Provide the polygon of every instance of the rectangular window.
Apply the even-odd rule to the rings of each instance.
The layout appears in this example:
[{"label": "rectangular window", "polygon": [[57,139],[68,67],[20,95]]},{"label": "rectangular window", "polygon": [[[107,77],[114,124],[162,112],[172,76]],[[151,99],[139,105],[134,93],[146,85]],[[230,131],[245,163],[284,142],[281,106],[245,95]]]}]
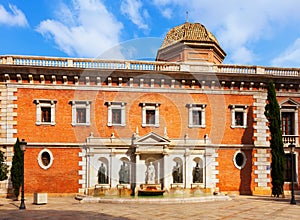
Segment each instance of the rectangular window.
[{"label": "rectangular window", "polygon": [[146,124],[149,125],[155,125],[155,110],[146,110]]},{"label": "rectangular window", "polygon": [[159,109],[160,103],[140,103],[140,105],[142,108],[142,126],[144,127],[148,126],[152,126],[159,127]]},{"label": "rectangular window", "polygon": [[243,112],[235,112],[235,125],[238,126],[243,126],[244,124],[243,116]]},{"label": "rectangular window", "polygon": [[51,123],[51,107],[41,107],[41,121],[44,123]]},{"label": "rectangular window", "polygon": [[73,126],[82,125],[90,125],[90,107],[91,101],[71,101],[70,103],[72,106],[72,124]]},{"label": "rectangular window", "polygon": [[193,125],[201,125],[201,111],[194,110],[192,113],[193,115]]},{"label": "rectangular window", "polygon": [[79,123],[86,123],[86,109],[84,108],[76,108],[76,122]]},{"label": "rectangular window", "polygon": [[105,105],[107,105],[108,111],[108,119],[107,126],[124,126],[126,125],[125,112],[125,107],[126,103],[124,102],[105,102]]},{"label": "rectangular window", "polygon": [[206,127],[205,112],[206,104],[187,104],[186,106],[188,109],[189,127],[204,128]]},{"label": "rectangular window", "polygon": [[34,100],[34,102],[36,105],[36,125],[55,125],[55,106],[57,101],[55,100]]},{"label": "rectangular window", "polygon": [[121,111],[123,110],[119,109],[112,109],[112,124],[121,124],[122,122],[122,121],[121,118],[122,120]]},{"label": "rectangular window", "polygon": [[246,105],[236,104],[232,105],[234,104],[230,105],[229,106],[231,113],[231,128],[247,128],[247,110],[248,106]]},{"label": "rectangular window", "polygon": [[294,112],[282,112],[282,134],[285,135],[294,135],[294,120],[295,122],[294,117]]},{"label": "rectangular window", "polygon": [[[293,176],[294,182],[297,182],[296,167],[296,156],[295,154],[287,153],[285,155],[285,182],[291,182],[292,180],[292,173],[293,171]],[[293,159],[293,168],[292,165],[292,157]]]}]

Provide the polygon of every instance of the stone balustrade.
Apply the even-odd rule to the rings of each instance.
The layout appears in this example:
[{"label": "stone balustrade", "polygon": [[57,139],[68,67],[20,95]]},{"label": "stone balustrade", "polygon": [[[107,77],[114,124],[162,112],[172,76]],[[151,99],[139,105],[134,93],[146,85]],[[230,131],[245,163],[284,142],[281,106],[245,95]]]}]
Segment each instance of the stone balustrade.
[{"label": "stone balustrade", "polygon": [[205,71],[222,73],[237,74],[261,74],[277,76],[295,77],[300,76],[300,69],[292,68],[282,68],[268,67],[254,66],[230,65],[226,64],[216,65],[204,63],[176,63],[168,62],[146,61],[105,60],[82,58],[49,57],[33,56],[26,56],[10,55],[8,56],[0,56],[0,64],[15,65],[33,66],[56,67],[88,68],[101,69],[126,69],[135,70],[158,71],[187,71],[198,72]]},{"label": "stone balustrade", "polygon": [[285,146],[288,146],[290,144],[294,144],[298,145],[299,143],[299,135],[283,135],[282,137],[283,139],[283,144],[284,142]]}]

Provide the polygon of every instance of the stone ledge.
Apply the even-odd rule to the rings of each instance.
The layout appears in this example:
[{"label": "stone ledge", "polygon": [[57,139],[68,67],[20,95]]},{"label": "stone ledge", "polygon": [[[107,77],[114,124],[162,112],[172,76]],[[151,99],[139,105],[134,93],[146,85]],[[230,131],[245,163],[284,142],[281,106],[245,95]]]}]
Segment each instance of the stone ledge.
[{"label": "stone ledge", "polygon": [[137,198],[109,198],[89,197],[80,197],[80,202],[83,203],[102,203],[121,204],[127,203],[132,204],[138,204],[136,203],[145,204],[171,204],[192,203],[206,202],[219,201],[228,201],[232,200],[229,196],[221,195],[217,195],[213,196],[206,196],[179,198],[141,198],[135,197]]}]

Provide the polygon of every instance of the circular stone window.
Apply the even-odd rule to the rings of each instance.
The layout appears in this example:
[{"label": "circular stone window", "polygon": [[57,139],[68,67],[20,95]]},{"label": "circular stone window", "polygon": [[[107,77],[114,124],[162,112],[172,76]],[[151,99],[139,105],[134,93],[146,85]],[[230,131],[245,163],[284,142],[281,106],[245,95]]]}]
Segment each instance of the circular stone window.
[{"label": "circular stone window", "polygon": [[53,158],[54,159],[51,151],[47,149],[44,149],[40,151],[38,157],[38,163],[40,167],[46,170],[46,169],[50,168],[53,162]]},{"label": "circular stone window", "polygon": [[236,168],[240,169],[244,168],[244,167],[246,163],[246,157],[245,153],[241,151],[237,151],[234,156],[233,159],[234,164]]}]

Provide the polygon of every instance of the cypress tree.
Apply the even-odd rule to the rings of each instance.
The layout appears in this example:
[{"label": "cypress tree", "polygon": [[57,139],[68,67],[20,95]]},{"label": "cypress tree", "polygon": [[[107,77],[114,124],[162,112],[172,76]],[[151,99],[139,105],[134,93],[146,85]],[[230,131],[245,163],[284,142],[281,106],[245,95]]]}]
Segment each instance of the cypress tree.
[{"label": "cypress tree", "polygon": [[272,193],[275,197],[279,197],[279,195],[283,195],[284,175],[284,167],[285,157],[283,145],[281,125],[280,110],[278,102],[276,98],[276,93],[274,84],[271,80],[268,85],[268,89],[267,104],[265,107],[265,115],[268,120],[268,126],[271,134],[270,145],[272,158],[271,167],[272,189]]},{"label": "cypress tree", "polygon": [[23,165],[22,156],[22,152],[20,148],[20,143],[18,138],[14,146],[14,155],[12,161],[11,175],[11,179],[13,187],[14,195],[18,198],[20,192],[20,188],[22,184],[22,173]]},{"label": "cypress tree", "polygon": [[4,163],[4,154],[1,150],[0,152],[0,181],[6,180],[8,178],[7,173],[8,175],[8,165]]}]

